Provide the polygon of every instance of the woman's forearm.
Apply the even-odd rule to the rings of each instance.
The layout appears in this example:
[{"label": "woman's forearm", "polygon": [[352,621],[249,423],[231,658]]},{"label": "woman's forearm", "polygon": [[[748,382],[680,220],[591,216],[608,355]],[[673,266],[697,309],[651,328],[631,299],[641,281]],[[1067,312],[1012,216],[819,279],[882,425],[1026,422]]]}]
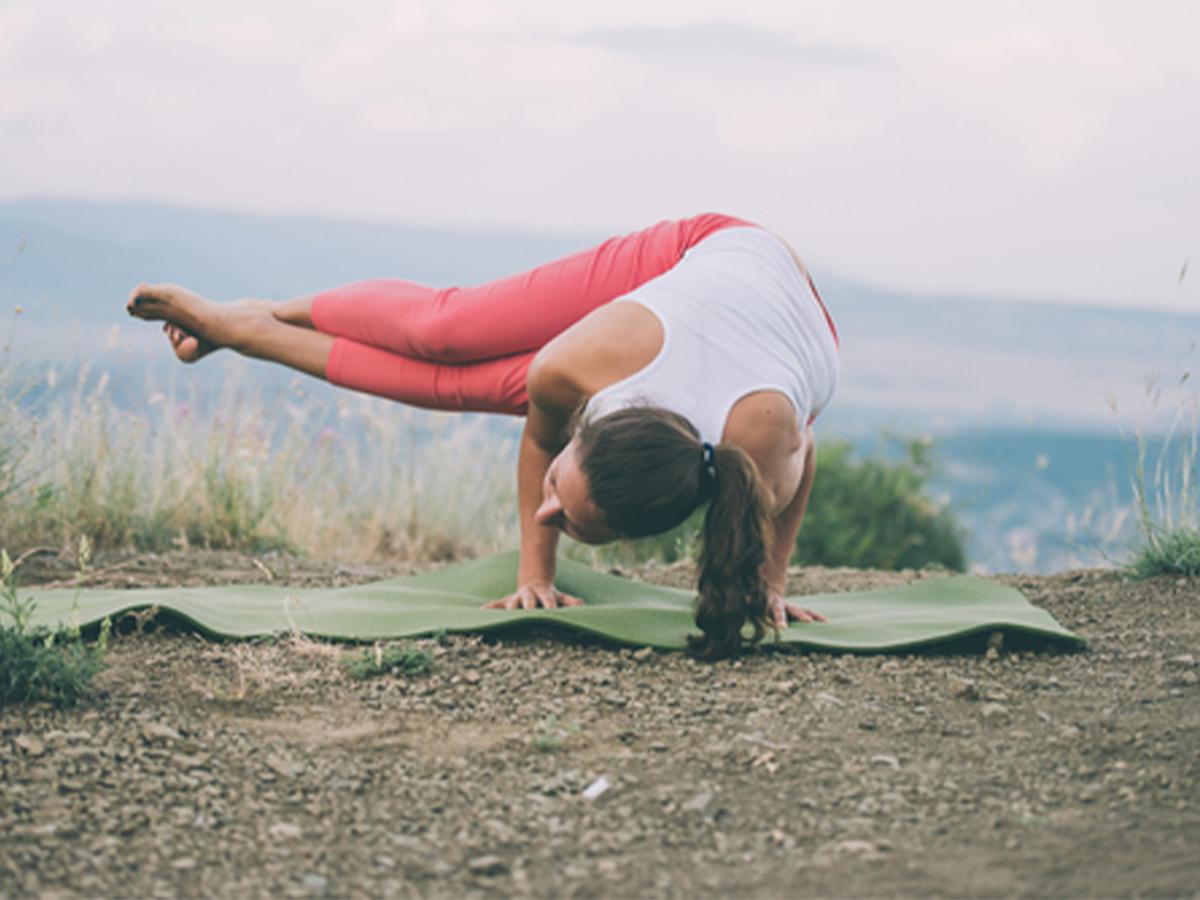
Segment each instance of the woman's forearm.
[{"label": "woman's forearm", "polygon": [[815,474],[815,442],[810,436],[805,454],[804,471],[799,485],[791,501],[773,520],[773,531],[768,548],[764,569],[764,575],[770,591],[781,594],[786,591],[787,571],[807,506]]},{"label": "woman's forearm", "polygon": [[518,574],[518,585],[541,580],[553,582],[556,572],[556,556],[559,533],[557,528],[541,525],[534,521],[534,514],[543,500],[542,487],[546,472],[554,456],[532,437],[527,426],[522,435],[519,451],[518,466],[518,498],[521,541]]}]

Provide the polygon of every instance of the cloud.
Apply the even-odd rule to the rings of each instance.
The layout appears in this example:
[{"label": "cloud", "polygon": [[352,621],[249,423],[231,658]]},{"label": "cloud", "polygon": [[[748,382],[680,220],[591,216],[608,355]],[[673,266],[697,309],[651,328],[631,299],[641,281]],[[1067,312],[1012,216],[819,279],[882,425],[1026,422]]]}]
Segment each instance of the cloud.
[{"label": "cloud", "polygon": [[1194,51],[1200,4],[1158,6],[1154,15],[1116,4],[1025,4],[969,1],[913,8],[870,0],[822,4],[713,0],[638,5],[599,0],[512,4],[499,0],[361,0],[343,4],[257,0],[175,3],[117,0],[87,3],[0,0],[0,196],[66,195],[155,199],[218,206],[463,224],[609,230],[703,208],[728,209],[792,235],[807,257],[865,278],[917,290],[962,291],[1195,307],[1200,279],[1177,280],[1183,256],[1200,257],[1195,244],[1200,130],[1189,110],[1200,86],[1200,57]]},{"label": "cloud", "polygon": [[827,43],[799,43],[782,32],[738,24],[713,22],[671,27],[639,26],[589,29],[574,36],[575,42],[596,45],[618,52],[639,55],[709,58],[715,54],[742,59],[810,66],[843,66],[847,67],[889,65],[893,60],[877,49]]},{"label": "cloud", "polygon": [[530,134],[575,133],[595,116],[619,105],[621,96],[635,88],[639,75],[599,49],[579,47],[548,37],[498,36],[485,28],[467,27],[444,18],[408,19],[397,16],[391,23],[344,35],[314,54],[304,67],[300,83],[319,105],[350,110],[355,122],[369,132],[383,134],[510,134],[528,141]]},{"label": "cloud", "polygon": [[33,26],[35,20],[33,13],[27,10],[15,9],[0,9],[0,60],[4,59],[7,55],[20,45]]}]

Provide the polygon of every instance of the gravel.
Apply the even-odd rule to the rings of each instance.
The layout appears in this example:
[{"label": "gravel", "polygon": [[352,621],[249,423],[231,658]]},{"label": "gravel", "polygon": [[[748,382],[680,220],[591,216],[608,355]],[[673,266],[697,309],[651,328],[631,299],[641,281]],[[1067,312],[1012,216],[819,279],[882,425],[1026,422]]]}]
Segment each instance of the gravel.
[{"label": "gravel", "polygon": [[[473,897],[1012,895],[1193,895],[1200,883],[1200,687],[1200,580],[1168,578],[1128,584],[1111,572],[1082,570],[1048,577],[1000,576],[1093,643],[1084,654],[996,641],[903,655],[855,656],[769,651],[718,664],[543,632],[429,641],[435,659],[429,675],[352,681],[338,662],[355,648],[298,639],[218,643],[144,618],[118,629],[93,699],[73,711],[31,705],[0,710],[0,896]],[[372,580],[403,570],[229,554],[183,553],[98,560],[92,583],[118,586],[264,580],[313,585]],[[793,593],[863,589],[937,575],[804,568],[792,575]],[[689,568],[652,566],[625,574],[664,584],[688,585]],[[67,577],[42,560],[41,581]]]}]

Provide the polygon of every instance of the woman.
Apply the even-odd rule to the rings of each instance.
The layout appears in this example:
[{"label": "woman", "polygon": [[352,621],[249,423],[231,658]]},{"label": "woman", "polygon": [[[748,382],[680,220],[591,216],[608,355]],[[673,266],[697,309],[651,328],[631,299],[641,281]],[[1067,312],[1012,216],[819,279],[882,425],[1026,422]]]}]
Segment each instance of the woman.
[{"label": "woman", "polygon": [[736,652],[748,621],[758,642],[768,627],[787,628],[788,620],[823,621],[821,616],[784,601],[786,570],[813,483],[815,450],[811,424],[832,396],[838,378],[837,330],[795,252],[775,235],[743,219],[711,213],[656,225],[515,276],[475,287],[436,289],[401,280],[366,281],[279,304],[255,299],[219,305],[175,285],[138,285],[126,306],[132,316],[160,321],[181,361],[193,362],[220,346],[292,367],[338,385],[430,408],[500,412],[526,416],[517,465],[521,543],[517,590],[488,608],[552,608],[583,603],[554,587],[558,534],[592,544],[666,531],[706,502],[696,620],[704,635],[692,639],[692,651],[709,658]]}]

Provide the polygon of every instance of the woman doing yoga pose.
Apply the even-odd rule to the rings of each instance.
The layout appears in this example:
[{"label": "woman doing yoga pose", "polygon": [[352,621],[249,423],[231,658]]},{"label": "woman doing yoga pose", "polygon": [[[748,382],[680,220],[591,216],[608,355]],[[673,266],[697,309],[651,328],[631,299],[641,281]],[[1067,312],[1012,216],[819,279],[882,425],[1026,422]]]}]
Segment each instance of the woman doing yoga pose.
[{"label": "woman doing yoga pose", "polygon": [[559,531],[590,544],[670,530],[707,502],[701,550],[694,652],[706,656],[728,655],[739,647],[748,621],[758,642],[768,627],[785,628],[790,618],[812,623],[821,617],[784,600],[786,570],[812,487],[816,455],[811,423],[831,399],[838,377],[838,336],[833,322],[794,251],[766,229],[737,218],[712,213],[658,224],[511,277],[474,287],[437,289],[399,279],[367,280],[291,301],[242,300],[220,305],[175,285],[138,285],[126,305],[132,316],[160,321],[179,359],[191,363],[220,347],[289,366],[335,384],[423,407],[524,415],[517,472],[521,539],[517,589],[488,607],[554,608],[583,602],[554,588]]}]

